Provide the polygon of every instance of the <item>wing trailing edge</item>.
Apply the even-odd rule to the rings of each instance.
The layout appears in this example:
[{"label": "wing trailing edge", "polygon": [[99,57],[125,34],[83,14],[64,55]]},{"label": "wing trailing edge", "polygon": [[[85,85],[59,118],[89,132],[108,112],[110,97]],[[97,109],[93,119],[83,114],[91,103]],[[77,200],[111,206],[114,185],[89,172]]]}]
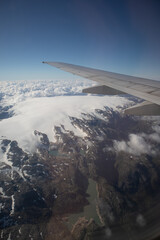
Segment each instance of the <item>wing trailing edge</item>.
[{"label": "wing trailing edge", "polygon": [[125,110],[125,114],[128,115],[146,116],[159,116],[160,114],[160,105],[155,104],[147,101],[145,101],[141,103],[129,108]]},{"label": "wing trailing edge", "polygon": [[125,94],[124,92],[117,90],[113,88],[108,87],[104,85],[97,85],[99,86],[89,87],[91,88],[86,88],[81,91],[84,93],[97,94],[108,95],[114,95]]},{"label": "wing trailing edge", "polygon": [[58,62],[43,62],[60,69],[85,78],[98,82],[100,85],[83,90],[83,93],[101,94],[106,95],[124,94],[124,93],[132,95],[140,98],[146,101],[126,110],[125,112],[126,114],[143,115],[160,115],[160,81],[143,78],[115,73],[102,70],[90,68],[85,67],[66,63]]}]

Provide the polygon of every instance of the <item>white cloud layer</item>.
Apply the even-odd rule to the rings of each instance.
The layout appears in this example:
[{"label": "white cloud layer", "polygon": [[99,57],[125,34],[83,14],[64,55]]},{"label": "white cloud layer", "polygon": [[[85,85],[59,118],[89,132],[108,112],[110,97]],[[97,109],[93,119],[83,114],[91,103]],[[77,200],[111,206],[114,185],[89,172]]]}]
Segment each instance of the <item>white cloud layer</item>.
[{"label": "white cloud layer", "polygon": [[67,130],[74,131],[76,135],[84,136],[85,134],[79,129],[73,126],[70,121],[69,116],[81,118],[81,113],[87,113],[94,114],[95,109],[102,109],[107,106],[116,110],[118,106],[123,106],[130,103],[130,101],[124,98],[117,96],[104,96],[100,97],[96,96],[75,96],[76,94],[80,94],[83,88],[88,87],[89,85],[88,81],[82,81],[73,83],[73,81],[67,82],[40,81],[38,82],[5,82],[1,83],[2,87],[1,92],[3,96],[1,103],[8,105],[13,105],[12,111],[14,111],[14,115],[10,118],[0,121],[0,135],[12,140],[18,140],[19,146],[28,151],[32,151],[37,141],[33,133],[34,129],[41,132],[46,133],[51,141],[54,141],[54,131],[53,133],[54,126],[63,124]]},{"label": "white cloud layer", "polygon": [[3,103],[8,105],[11,104],[15,104],[19,102],[23,101],[29,98],[45,97],[49,97],[67,95],[75,95],[80,94],[82,93],[82,89],[85,88],[95,85],[95,83],[91,81],[82,79],[77,81],[69,80],[65,81],[61,80],[57,81],[53,80],[39,81],[5,81],[0,83],[0,99],[2,96]]}]

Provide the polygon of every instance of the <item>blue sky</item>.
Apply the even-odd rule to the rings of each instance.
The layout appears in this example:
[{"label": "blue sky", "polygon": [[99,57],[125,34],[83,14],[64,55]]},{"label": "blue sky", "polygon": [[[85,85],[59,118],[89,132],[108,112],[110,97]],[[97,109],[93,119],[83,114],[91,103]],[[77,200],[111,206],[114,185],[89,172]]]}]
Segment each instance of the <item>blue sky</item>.
[{"label": "blue sky", "polygon": [[43,61],[59,61],[103,69],[110,71],[146,77],[160,80],[160,21],[160,1],[158,0],[96,0],[0,0],[0,70],[1,68],[0,80],[21,80],[44,79],[71,79],[76,77],[41,63]]}]

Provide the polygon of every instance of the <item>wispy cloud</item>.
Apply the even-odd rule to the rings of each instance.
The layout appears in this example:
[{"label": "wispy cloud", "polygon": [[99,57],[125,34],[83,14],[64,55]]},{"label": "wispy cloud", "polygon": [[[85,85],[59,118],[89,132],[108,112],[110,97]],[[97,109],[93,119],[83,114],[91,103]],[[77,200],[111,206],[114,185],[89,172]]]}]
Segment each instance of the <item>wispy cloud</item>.
[{"label": "wispy cloud", "polygon": [[137,224],[141,227],[144,227],[146,225],[146,221],[143,215],[142,214],[138,214],[137,218],[136,219]]},{"label": "wispy cloud", "polygon": [[145,154],[154,155],[159,149],[157,145],[157,148],[155,143],[160,143],[160,137],[159,126],[155,126],[153,129],[155,130],[155,132],[151,134],[143,134],[145,133],[139,134],[130,134],[129,136],[129,140],[127,141],[120,141],[114,140],[114,141],[113,145],[115,150],[119,152],[122,151],[127,152],[134,155],[138,155]]}]

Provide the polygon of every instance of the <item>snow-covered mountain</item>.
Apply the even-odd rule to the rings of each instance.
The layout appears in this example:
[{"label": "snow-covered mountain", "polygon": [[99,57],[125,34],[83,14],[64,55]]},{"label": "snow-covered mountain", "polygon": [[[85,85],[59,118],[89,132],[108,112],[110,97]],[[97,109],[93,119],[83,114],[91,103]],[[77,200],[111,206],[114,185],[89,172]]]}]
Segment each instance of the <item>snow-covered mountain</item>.
[{"label": "snow-covered mountain", "polygon": [[85,96],[81,94],[82,88],[89,86],[88,81],[83,81],[76,83],[72,81],[65,83],[67,82],[40,81],[42,82],[1,82],[1,93],[1,118],[5,118],[0,123],[0,135],[11,140],[17,140],[20,147],[28,151],[34,151],[37,143],[37,139],[33,133],[35,129],[44,133],[49,137],[50,141],[54,141],[54,126],[59,126],[63,124],[67,130],[73,131],[76,134],[82,136],[86,134],[81,129],[76,127],[70,122],[70,117],[82,118],[88,113],[94,115],[96,114],[95,109],[103,109],[106,107],[116,110],[134,103],[125,98],[116,96],[109,97],[107,96]]},{"label": "snow-covered mountain", "polygon": [[[81,95],[81,89],[91,85],[86,81],[72,83],[45,81],[39,82],[1,82],[0,136],[0,239],[79,239],[86,229],[83,237],[92,236],[86,239],[93,239],[96,231],[104,238],[116,239],[117,235],[111,234],[114,228],[118,228],[117,234],[121,227],[125,229],[125,234],[129,234],[128,227],[124,227],[126,223],[130,223],[134,233],[140,228],[144,231],[143,227],[148,227],[149,216],[144,214],[150,208],[157,203],[157,197],[159,193],[160,171],[159,157],[160,153],[160,125],[159,118],[148,119],[124,116],[123,110],[138,100],[130,97],[126,98],[118,96],[103,96]],[[103,226],[99,226],[93,221],[79,221],[70,232],[67,226],[67,218],[70,214],[82,211],[84,206],[88,203],[86,192],[90,177],[97,183],[97,195],[98,201],[96,206],[99,217]],[[155,218],[159,218],[156,211]]]}]

